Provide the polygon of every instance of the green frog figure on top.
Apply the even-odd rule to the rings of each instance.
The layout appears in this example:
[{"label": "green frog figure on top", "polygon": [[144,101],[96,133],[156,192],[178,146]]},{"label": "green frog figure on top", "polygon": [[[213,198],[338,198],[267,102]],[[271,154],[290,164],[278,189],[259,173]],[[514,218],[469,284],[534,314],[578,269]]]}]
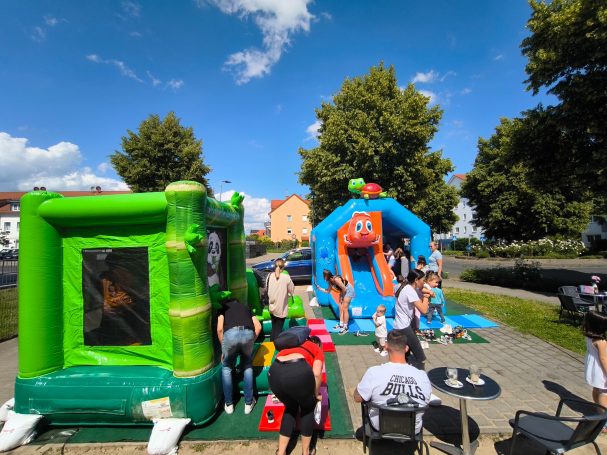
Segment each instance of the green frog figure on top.
[{"label": "green frog figure on top", "polygon": [[382,187],[376,183],[372,183],[366,184],[363,178],[357,178],[355,179],[350,179],[348,186],[348,190],[353,193],[361,196],[365,199],[372,199],[383,198],[387,197],[387,193],[383,191]]}]

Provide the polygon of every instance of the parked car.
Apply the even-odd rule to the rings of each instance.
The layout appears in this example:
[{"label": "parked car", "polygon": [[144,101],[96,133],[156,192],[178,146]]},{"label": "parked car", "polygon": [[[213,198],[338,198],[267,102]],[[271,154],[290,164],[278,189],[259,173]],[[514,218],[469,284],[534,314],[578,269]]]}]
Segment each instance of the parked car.
[{"label": "parked car", "polygon": [[18,249],[2,249],[4,250],[0,250],[0,259],[5,260],[17,260],[18,258]]},{"label": "parked car", "polygon": [[[310,248],[299,248],[288,251],[279,257],[285,261],[285,268],[291,277],[293,281],[309,281],[312,276],[312,256]],[[257,272],[265,277],[269,273],[274,270],[274,260],[254,264],[252,267]]]}]

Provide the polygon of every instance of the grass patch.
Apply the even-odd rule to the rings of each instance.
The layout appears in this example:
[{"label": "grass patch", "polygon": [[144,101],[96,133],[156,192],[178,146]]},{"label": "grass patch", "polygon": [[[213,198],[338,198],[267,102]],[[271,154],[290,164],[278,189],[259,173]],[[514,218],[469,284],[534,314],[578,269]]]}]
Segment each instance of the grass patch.
[{"label": "grass patch", "polygon": [[17,287],[12,287],[8,288],[0,288],[0,340],[8,339],[17,335],[18,329],[18,304]]},{"label": "grass patch", "polygon": [[585,351],[585,342],[584,337],[579,326],[575,326],[568,322],[559,322],[559,306],[535,301],[458,289],[450,287],[446,292],[449,298],[469,307],[493,319],[511,327],[523,333],[535,336],[543,340],[583,355]]}]

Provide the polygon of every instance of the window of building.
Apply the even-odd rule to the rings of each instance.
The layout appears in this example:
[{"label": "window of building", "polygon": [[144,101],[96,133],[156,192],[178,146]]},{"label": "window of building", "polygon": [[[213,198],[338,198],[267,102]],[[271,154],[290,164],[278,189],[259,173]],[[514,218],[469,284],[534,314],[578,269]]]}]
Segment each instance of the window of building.
[{"label": "window of building", "polygon": [[473,233],[477,232],[477,228],[474,226],[472,226],[472,231]]},{"label": "window of building", "polygon": [[465,225],[463,228],[463,232],[464,234],[467,233],[467,228]]},{"label": "window of building", "polygon": [[21,222],[17,222],[17,231],[19,231],[20,223]]},{"label": "window of building", "polygon": [[4,226],[3,229],[6,233],[7,232],[11,230],[11,223],[9,222],[4,222]]},{"label": "window of building", "polygon": [[467,216],[468,215],[464,213],[463,216],[463,220],[466,221]]},{"label": "window of building", "polygon": [[20,204],[18,203],[12,203],[11,206],[11,211],[20,211]]},{"label": "window of building", "polygon": [[292,229],[287,229],[287,234],[290,235],[292,234]]},{"label": "window of building", "polygon": [[455,228],[455,233],[458,234],[460,232],[460,228],[458,227]]},{"label": "window of building", "polygon": [[302,220],[303,222],[307,222],[308,220],[308,216],[306,215],[302,215]]},{"label": "window of building", "polygon": [[291,222],[292,220],[292,215],[287,215],[287,222]]},{"label": "window of building", "polygon": [[302,234],[308,234],[308,229],[306,228],[302,228]]}]

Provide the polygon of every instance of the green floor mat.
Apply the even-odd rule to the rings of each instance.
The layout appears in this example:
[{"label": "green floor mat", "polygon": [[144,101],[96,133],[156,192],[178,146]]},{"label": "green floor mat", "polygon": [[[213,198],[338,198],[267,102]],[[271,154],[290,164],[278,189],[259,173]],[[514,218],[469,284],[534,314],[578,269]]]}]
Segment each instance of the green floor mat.
[{"label": "green floor mat", "polygon": [[[332,339],[335,346],[363,346],[365,345],[372,346],[375,340],[375,336],[372,332],[367,336],[356,336],[353,332],[349,332],[343,335],[337,334],[331,334]],[[467,331],[471,338],[471,340],[457,339],[454,340],[454,344],[484,343],[488,343],[488,341],[476,333],[469,329]],[[440,332],[436,331],[438,336],[440,336]],[[439,344],[436,342],[431,342],[431,344]]]},{"label": "green floor mat", "polygon": [[[202,427],[187,429],[182,440],[233,440],[278,439],[278,434],[274,432],[258,432],[258,426],[266,397],[261,395],[260,401],[249,416],[244,414],[244,401],[242,397],[235,405],[235,412],[229,416],[224,412],[219,412],[212,420]],[[70,443],[144,442],[149,440],[152,428],[151,424],[147,427],[104,427],[52,428],[40,435],[32,444],[39,445],[51,442]],[[332,430],[324,433],[321,437],[328,438],[337,438],[352,437],[353,432],[340,370],[336,353],[326,353],[325,357],[330,406]]]}]

